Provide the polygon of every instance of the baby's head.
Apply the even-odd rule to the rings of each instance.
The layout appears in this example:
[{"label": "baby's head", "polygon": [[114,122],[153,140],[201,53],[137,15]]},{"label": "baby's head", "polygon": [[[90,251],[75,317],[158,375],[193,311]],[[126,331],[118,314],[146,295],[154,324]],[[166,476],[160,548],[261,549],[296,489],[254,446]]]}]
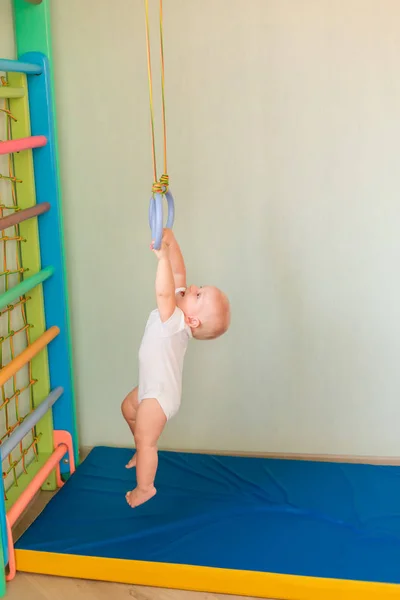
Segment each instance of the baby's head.
[{"label": "baby's head", "polygon": [[217,338],[226,332],[230,323],[230,307],[228,299],[222,291],[215,287],[210,286],[198,287],[192,285],[178,295],[177,302],[178,307],[183,311],[187,324],[192,328],[193,335],[196,339],[207,340]]}]

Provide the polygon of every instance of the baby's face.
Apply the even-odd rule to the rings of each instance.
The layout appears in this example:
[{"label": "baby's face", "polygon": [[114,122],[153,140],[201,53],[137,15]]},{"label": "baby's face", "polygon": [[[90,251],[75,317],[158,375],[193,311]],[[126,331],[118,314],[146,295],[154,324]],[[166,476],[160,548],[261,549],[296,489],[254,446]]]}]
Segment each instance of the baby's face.
[{"label": "baby's face", "polygon": [[186,317],[196,318],[201,322],[203,322],[209,314],[213,313],[215,308],[218,308],[218,303],[222,301],[222,293],[217,287],[209,286],[199,287],[191,284],[185,291],[178,294],[177,301],[177,306],[182,310]]},{"label": "baby's face", "polygon": [[230,311],[229,302],[226,296],[217,287],[209,286],[199,287],[192,285],[178,295],[177,300],[177,306],[183,311],[187,324],[191,327],[194,337],[201,339],[214,339],[225,333],[229,326],[230,318]]}]

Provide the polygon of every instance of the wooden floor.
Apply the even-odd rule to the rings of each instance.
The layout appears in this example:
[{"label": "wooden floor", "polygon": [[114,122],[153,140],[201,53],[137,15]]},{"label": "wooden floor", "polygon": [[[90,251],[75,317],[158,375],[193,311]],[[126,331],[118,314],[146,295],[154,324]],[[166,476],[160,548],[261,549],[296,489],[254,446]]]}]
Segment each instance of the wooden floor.
[{"label": "wooden floor", "polygon": [[26,598],[30,600],[111,600],[154,600],[247,600],[254,600],[249,597],[225,596],[211,594],[140,587],[117,584],[65,579],[44,576],[25,574],[18,574],[15,580],[9,584],[7,592],[7,600],[22,600]]},{"label": "wooden floor", "polygon": [[[147,588],[129,585],[60,578],[21,573],[17,573],[15,580],[7,585],[7,600],[22,600],[27,597],[31,600],[110,600],[157,600],[254,600],[253,597],[224,596],[219,594],[200,593],[152,588]],[[41,492],[17,524],[14,531],[14,539],[18,538],[41,512],[47,503],[52,498],[52,494],[48,492]]]}]

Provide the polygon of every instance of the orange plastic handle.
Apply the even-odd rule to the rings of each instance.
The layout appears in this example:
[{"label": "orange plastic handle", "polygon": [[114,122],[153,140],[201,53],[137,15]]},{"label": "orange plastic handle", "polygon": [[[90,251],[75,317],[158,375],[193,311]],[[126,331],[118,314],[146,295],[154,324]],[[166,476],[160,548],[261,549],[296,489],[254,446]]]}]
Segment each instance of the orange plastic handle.
[{"label": "orange plastic handle", "polygon": [[60,333],[60,329],[56,326],[53,326],[43,333],[40,337],[17,356],[8,364],[0,370],[0,387],[4,385],[13,375],[30,361]]}]

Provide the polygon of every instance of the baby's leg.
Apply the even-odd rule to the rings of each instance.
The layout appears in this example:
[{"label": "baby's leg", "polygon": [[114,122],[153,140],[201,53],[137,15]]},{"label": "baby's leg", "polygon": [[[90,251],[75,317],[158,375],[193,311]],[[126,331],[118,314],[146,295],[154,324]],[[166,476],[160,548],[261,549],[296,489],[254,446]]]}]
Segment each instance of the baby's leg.
[{"label": "baby's leg", "polygon": [[157,443],[167,421],[165,414],[157,400],[153,398],[151,399],[144,399],[139,406],[137,412],[135,432],[136,452],[137,463],[136,468],[137,486],[133,491],[126,493],[126,498],[131,507],[136,507],[148,500],[156,494],[156,490],[154,486],[154,481],[158,465],[158,456]]},{"label": "baby's leg", "polygon": [[[138,406],[138,388],[136,387],[128,394],[122,403],[121,408],[122,413],[134,437],[135,435],[136,421],[136,417]],[[125,467],[130,468],[136,466],[136,453]]]}]

